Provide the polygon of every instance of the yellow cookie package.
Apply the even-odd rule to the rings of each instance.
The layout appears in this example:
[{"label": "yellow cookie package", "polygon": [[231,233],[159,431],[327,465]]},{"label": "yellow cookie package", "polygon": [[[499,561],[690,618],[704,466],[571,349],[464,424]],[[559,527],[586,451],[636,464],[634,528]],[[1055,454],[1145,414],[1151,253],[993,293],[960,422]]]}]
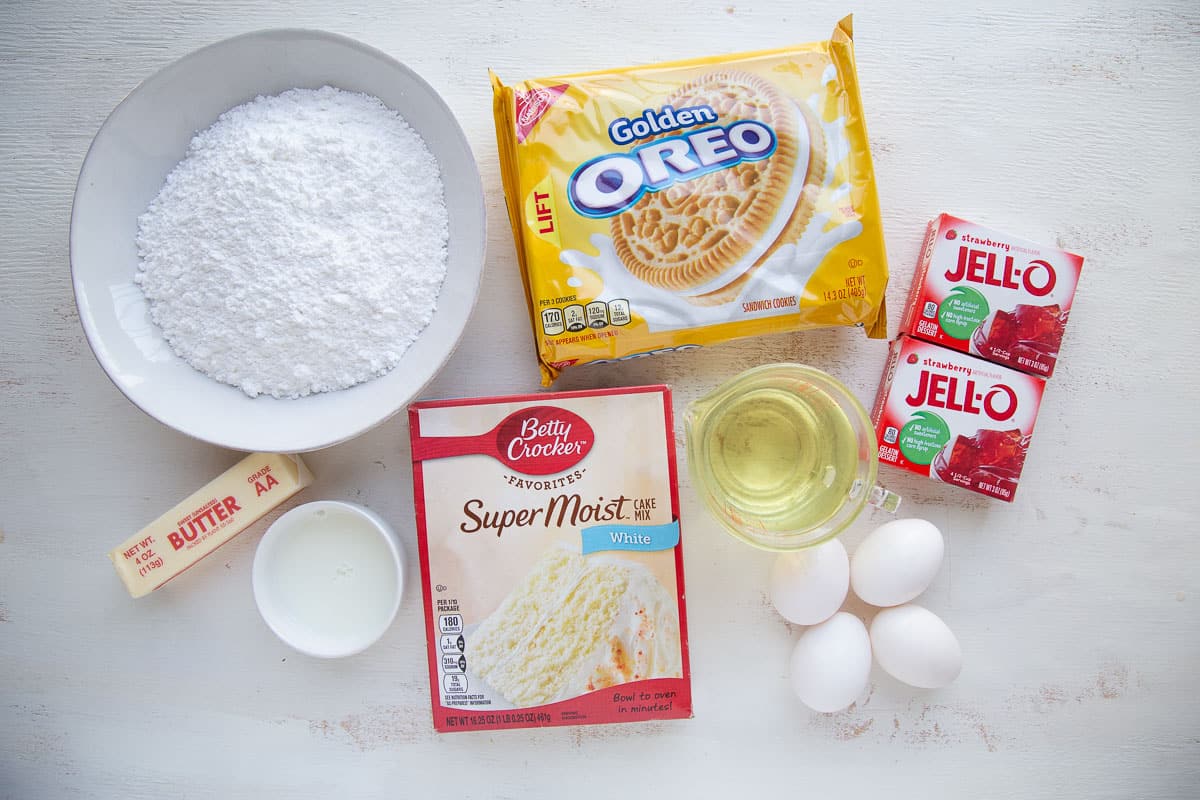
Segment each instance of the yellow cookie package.
[{"label": "yellow cookie package", "polygon": [[851,18],[840,21],[831,39],[782,49],[540,79],[506,86],[493,74],[494,110],[503,181],[545,385],[549,385],[564,367],[698,347],[743,336],[828,326],[859,325],[873,338],[886,338],[884,295],[888,275],[877,195],[854,62]]}]

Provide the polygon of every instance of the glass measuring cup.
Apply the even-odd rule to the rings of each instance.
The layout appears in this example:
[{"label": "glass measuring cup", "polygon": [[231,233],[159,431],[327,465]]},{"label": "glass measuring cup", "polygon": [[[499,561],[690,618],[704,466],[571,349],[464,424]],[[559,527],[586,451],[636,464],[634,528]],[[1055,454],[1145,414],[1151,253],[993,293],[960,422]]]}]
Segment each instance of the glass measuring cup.
[{"label": "glass measuring cup", "polygon": [[756,367],[737,376],[688,406],[685,415],[689,469],[696,489],[715,519],[733,536],[758,547],[777,551],[794,550],[819,544],[841,533],[868,504],[895,513],[902,498],[877,485],[877,440],[865,409],[844,385],[826,373],[804,365],[783,363]]}]

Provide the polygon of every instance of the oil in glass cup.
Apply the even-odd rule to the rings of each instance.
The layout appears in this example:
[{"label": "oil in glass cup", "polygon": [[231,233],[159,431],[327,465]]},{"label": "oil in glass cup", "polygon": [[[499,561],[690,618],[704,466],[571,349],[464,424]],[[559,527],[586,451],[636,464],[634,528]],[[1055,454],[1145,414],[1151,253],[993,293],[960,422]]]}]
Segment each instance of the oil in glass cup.
[{"label": "oil in glass cup", "polygon": [[877,446],[873,428],[863,407],[842,384],[822,371],[798,364],[773,364],[750,369],[691,404],[685,413],[689,467],[696,489],[715,518],[732,535],[758,547],[773,550],[792,550],[815,545],[839,534],[870,504],[895,512],[901,497],[876,485]]}]

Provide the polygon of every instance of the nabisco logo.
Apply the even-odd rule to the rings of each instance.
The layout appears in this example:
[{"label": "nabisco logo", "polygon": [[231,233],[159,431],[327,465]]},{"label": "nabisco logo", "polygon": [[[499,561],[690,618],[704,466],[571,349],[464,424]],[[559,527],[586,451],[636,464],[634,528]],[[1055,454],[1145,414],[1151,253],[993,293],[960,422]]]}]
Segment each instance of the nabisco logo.
[{"label": "nabisco logo", "polygon": [[517,138],[519,143],[523,142],[545,113],[569,87],[568,83],[547,87],[535,87],[526,93],[516,89],[514,94],[515,112],[515,126]]},{"label": "nabisco logo", "polygon": [[548,475],[564,471],[574,466],[586,456],[594,444],[595,436],[591,426],[580,416],[563,408],[548,406],[534,406],[509,415],[497,428],[496,441],[499,459],[517,472],[532,475]]},{"label": "nabisco logo", "polygon": [[969,377],[954,376],[923,369],[915,392],[904,399],[909,406],[940,408],[976,415],[982,413],[994,420],[1002,422],[1011,419],[1017,411],[1017,394],[1012,388],[999,382],[984,390],[979,390],[974,380]]}]

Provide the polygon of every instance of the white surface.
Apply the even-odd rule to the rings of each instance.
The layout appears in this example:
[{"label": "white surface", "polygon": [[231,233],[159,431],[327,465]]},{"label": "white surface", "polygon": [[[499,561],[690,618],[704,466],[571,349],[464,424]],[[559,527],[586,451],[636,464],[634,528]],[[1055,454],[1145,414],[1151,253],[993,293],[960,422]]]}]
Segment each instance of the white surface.
[{"label": "white surface", "polygon": [[403,595],[405,564],[404,550],[393,528],[375,512],[355,503],[323,500],[306,503],[290,509],[271,524],[260,539],[253,559],[251,580],[255,603],[264,621],[280,639],[302,653],[323,658],[347,657],[361,652],[382,638],[394,619]]},{"label": "white surface", "polygon": [[[458,351],[425,394],[444,396],[532,390],[537,374],[500,190],[486,67],[508,79],[826,38],[846,3],[667,1],[652,13],[628,2],[439,3],[424,10],[376,0],[351,7],[319,2],[73,2],[0,5],[0,478],[0,798],[107,797],[611,797],[614,789],[653,797],[1190,798],[1200,783],[1200,539],[1196,538],[1197,274],[1200,165],[1193,140],[1200,108],[1200,17],[1194,4],[1008,2],[988,7],[906,2],[857,6],[859,65],[893,269],[888,295],[894,332],[926,221],[942,209],[1086,255],[1082,283],[1015,504],[1010,506],[885,469],[889,485],[905,494],[904,514],[929,517],[947,536],[946,563],[921,603],[949,623],[964,647],[964,673],[943,691],[910,690],[874,668],[868,693],[853,709],[830,716],[809,713],[790,693],[787,660],[798,633],[771,610],[765,589],[770,556],[733,541],[706,518],[685,476],[681,492],[696,719],[671,723],[435,736],[432,732],[415,558],[399,617],[382,641],[359,657],[325,662],[294,655],[257,617],[250,588],[251,557],[265,521],[151,597],[131,602],[103,553],[236,459],[170,430],[136,409],[109,382],[86,346],[71,294],[66,237],[72,191],[87,145],[108,113],[144,76],[201,45],[264,26],[301,25],[350,34],[414,67],[441,92],[462,123],[484,175],[490,251],[480,301]],[[870,401],[886,348],[848,329],[767,338],[566,374],[563,388],[666,380],[675,385],[677,410],[740,369],[767,360],[798,359],[829,370]],[[318,481],[295,501],[349,498],[391,520],[415,555],[405,419],[397,417],[363,437],[308,457]],[[875,511],[858,520],[846,540],[851,549],[883,516]]]},{"label": "white surface", "polygon": [[[204,441],[248,451],[295,452],[322,447],[352,438],[399,411],[434,375],[454,348],[478,291],[485,239],[485,210],[470,146],[446,105],[412,69],[375,50],[345,38],[315,31],[281,30],[240,36],[199,49],[150,76],[119,104],[100,129],[80,172],[70,231],[72,274],[83,326],[100,362],[119,389],[151,416]],[[449,221],[447,271],[433,318],[388,374],[343,391],[318,394],[295,400],[251,398],[238,389],[210,379],[174,354],[151,319],[148,302],[133,280],[137,270],[137,219],[159,192],[166,177],[186,153],[193,134],[210,126],[223,112],[263,94],[272,95],[294,87],[316,89],[324,85],[370,94],[401,114],[423,138],[441,166]]]}]

